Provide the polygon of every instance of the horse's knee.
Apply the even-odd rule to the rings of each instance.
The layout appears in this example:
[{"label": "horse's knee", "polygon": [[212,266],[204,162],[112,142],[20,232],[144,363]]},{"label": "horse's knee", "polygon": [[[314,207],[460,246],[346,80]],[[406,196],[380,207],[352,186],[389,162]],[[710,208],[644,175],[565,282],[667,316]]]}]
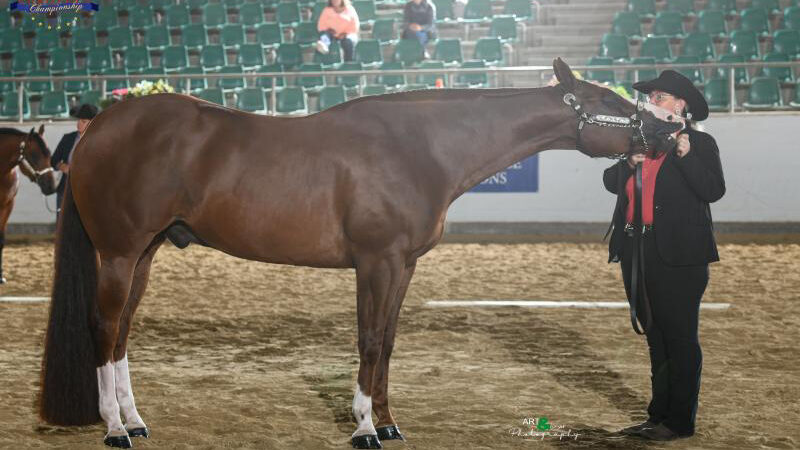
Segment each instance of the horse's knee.
[{"label": "horse's knee", "polygon": [[367,365],[373,365],[377,362],[381,355],[382,340],[379,333],[373,332],[364,332],[359,338],[359,349],[363,363]]}]

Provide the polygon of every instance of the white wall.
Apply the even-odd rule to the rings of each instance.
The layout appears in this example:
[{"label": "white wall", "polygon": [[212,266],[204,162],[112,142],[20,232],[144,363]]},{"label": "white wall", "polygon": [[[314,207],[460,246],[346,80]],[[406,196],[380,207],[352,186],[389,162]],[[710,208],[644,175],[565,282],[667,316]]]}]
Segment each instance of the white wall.
[{"label": "white wall", "polygon": [[[786,113],[756,113],[744,115],[714,115],[704,123],[707,131],[716,138],[720,149],[727,187],[726,197],[711,206],[715,221],[758,222],[800,221],[800,114]],[[608,222],[615,198],[602,187],[601,172],[613,162],[605,159],[593,160],[575,151],[550,151],[540,154],[539,192],[530,194],[481,193],[464,195],[453,204],[447,218],[452,222]],[[45,209],[44,200],[37,186],[22,177],[17,203],[11,217],[11,223],[52,223],[54,216]],[[45,139],[53,151],[62,135],[75,129],[74,122],[47,125]],[[54,209],[55,200],[54,196],[47,198]]]}]

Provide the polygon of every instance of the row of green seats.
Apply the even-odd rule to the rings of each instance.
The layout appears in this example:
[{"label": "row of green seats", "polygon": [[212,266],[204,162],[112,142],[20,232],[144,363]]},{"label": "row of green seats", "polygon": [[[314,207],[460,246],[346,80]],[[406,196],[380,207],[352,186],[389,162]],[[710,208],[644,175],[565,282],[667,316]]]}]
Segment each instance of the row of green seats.
[{"label": "row of green seats", "polygon": [[[655,0],[628,0],[626,7],[627,11],[637,14],[640,18],[651,19],[657,15]],[[721,12],[727,15],[734,15],[739,13],[737,0],[708,0],[704,2],[705,6],[701,11],[716,11]],[[684,15],[694,15],[698,10],[695,0],[667,0],[664,11],[673,12],[677,12]],[[770,14],[780,14],[781,8],[779,0],[751,0],[745,9],[760,9]],[[800,0],[791,0],[792,6],[800,6]]]},{"label": "row of green seats", "polygon": [[[453,22],[470,23],[489,23],[495,15],[493,11],[491,0],[468,0],[465,6],[462,18],[456,18],[453,7],[454,0],[431,0],[435,6],[437,23],[449,23]],[[502,15],[514,17],[518,21],[530,21],[536,19],[531,0],[506,0],[502,10]]]}]

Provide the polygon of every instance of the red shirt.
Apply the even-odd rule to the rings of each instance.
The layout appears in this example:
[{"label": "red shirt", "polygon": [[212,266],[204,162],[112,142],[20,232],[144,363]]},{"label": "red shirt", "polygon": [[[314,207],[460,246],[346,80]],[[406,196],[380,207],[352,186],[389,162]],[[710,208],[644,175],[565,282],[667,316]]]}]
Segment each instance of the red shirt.
[{"label": "red shirt", "polygon": [[[653,213],[654,193],[656,178],[659,170],[665,159],[666,153],[660,153],[658,157],[654,158],[647,157],[643,163],[642,172],[642,214],[643,224],[648,225],[653,225]],[[634,211],[634,187],[635,175],[632,175],[627,181],[625,189],[628,200],[626,216],[626,223],[633,223]]]}]

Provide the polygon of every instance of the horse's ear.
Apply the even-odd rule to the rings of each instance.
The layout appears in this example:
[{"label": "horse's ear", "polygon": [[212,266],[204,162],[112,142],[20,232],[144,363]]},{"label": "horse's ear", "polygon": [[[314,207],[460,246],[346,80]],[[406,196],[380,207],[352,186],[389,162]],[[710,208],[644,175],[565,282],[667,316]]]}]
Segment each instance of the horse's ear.
[{"label": "horse's ear", "polygon": [[35,127],[32,127],[29,132],[29,136],[32,136],[33,135],[35,131]]},{"label": "horse's ear", "polygon": [[553,65],[554,72],[556,77],[563,86],[569,91],[574,90],[576,84],[576,80],[569,66],[559,57],[554,60]]},{"label": "horse's ear", "polygon": [[39,128],[38,133],[42,137],[45,129],[45,125],[43,124],[41,124]]}]

